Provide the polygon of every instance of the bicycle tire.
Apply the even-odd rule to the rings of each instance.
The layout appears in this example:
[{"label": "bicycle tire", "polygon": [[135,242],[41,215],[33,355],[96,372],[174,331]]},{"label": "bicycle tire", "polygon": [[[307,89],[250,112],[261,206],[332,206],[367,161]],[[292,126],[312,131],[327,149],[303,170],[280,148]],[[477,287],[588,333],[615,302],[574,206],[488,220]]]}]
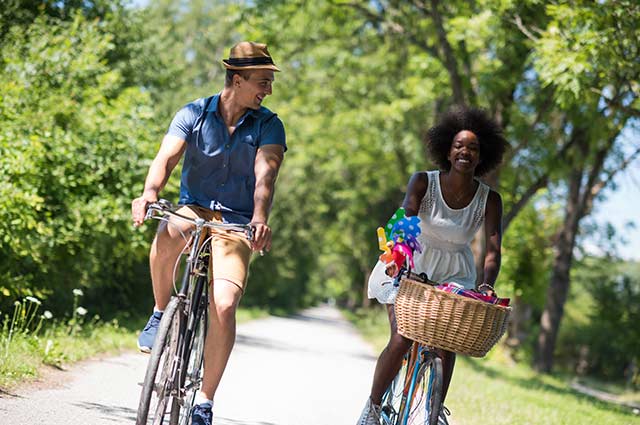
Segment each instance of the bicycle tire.
[{"label": "bicycle tire", "polygon": [[[192,330],[186,329],[184,343],[182,347],[181,369],[178,381],[180,385],[180,396],[173,398],[169,425],[188,425],[195,397],[202,381],[202,366],[204,358],[204,346],[208,325],[208,301],[205,289],[201,286],[206,284],[206,279],[202,279],[195,286],[192,305],[197,305],[197,309],[192,309],[190,314],[194,316],[194,326]],[[204,297],[198,294],[205,294]]]},{"label": "bicycle tire", "polygon": [[[165,309],[159,327],[146,371],[137,412],[136,425],[161,424],[166,410],[166,403],[171,394],[164,395],[172,390],[170,380],[176,376],[171,369],[174,367],[174,360],[178,347],[179,314],[182,309],[182,302],[178,297],[173,297]],[[149,418],[150,406],[154,416]],[[159,389],[162,393],[158,394]]]},{"label": "bicycle tire", "polygon": [[411,395],[408,405],[408,419],[407,423],[413,424],[430,425],[437,425],[442,408],[443,382],[443,371],[441,358],[432,352],[425,352],[421,361],[416,380],[414,393]]}]

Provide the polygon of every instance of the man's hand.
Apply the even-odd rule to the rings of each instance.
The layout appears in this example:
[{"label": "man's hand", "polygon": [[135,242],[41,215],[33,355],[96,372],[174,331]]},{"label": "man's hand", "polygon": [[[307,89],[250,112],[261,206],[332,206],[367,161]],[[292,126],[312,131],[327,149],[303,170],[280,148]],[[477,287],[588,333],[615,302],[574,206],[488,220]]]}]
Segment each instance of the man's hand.
[{"label": "man's hand", "polygon": [[147,193],[143,193],[143,195],[133,200],[131,208],[132,214],[133,223],[135,227],[139,227],[143,223],[146,213],[148,205],[158,201],[157,194]]},{"label": "man's hand", "polygon": [[270,251],[271,247],[272,232],[270,228],[266,223],[262,222],[252,222],[248,224],[253,227],[253,232],[252,249],[255,251]]}]

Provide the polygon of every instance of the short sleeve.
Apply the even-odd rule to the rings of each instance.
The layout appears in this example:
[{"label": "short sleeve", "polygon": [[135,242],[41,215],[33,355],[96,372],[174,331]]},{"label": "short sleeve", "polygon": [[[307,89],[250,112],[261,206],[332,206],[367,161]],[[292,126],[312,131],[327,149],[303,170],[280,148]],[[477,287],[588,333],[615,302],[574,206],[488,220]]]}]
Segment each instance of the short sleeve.
[{"label": "short sleeve", "polygon": [[178,137],[183,140],[187,140],[191,134],[197,119],[200,114],[200,110],[194,103],[190,103],[179,110],[175,115],[167,131],[167,135]]},{"label": "short sleeve", "polygon": [[262,125],[259,146],[271,144],[275,144],[283,146],[285,151],[287,150],[285,130],[282,122],[277,115],[274,115],[265,120]]}]

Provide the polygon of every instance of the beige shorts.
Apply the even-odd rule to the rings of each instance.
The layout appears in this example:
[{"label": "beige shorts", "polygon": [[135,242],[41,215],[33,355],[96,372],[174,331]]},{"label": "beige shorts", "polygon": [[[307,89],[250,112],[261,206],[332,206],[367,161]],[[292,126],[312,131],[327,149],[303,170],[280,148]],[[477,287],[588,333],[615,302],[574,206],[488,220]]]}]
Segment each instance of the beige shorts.
[{"label": "beige shorts", "polygon": [[[251,245],[243,233],[222,230],[208,229],[209,233],[212,237],[211,242],[210,271],[212,279],[221,279],[229,281],[235,284],[244,292],[248,275],[248,270],[252,252]],[[189,217],[199,217],[209,221],[219,222],[222,223],[222,214],[218,211],[213,211],[206,208],[195,205],[186,205],[179,208],[176,212]]]}]

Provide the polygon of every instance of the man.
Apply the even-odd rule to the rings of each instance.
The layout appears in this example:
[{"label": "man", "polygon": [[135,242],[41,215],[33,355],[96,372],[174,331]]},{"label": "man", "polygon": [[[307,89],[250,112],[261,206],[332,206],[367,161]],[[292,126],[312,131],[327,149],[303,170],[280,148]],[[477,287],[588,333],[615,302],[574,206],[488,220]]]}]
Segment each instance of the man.
[{"label": "man", "polygon": [[[212,254],[213,277],[210,304],[210,321],[204,353],[204,374],[201,390],[197,393],[192,418],[193,425],[211,425],[213,398],[225,368],[235,340],[235,312],[245,287],[251,250],[269,250],[271,246],[271,230],[267,223],[273,197],[275,182],[286,148],[284,127],[278,116],[260,105],[265,97],[271,94],[274,72],[278,71],[265,45],[251,42],[240,42],[232,48],[228,59],[222,60],[226,70],[225,86],[221,92],[211,97],[194,101],[177,112],[150,167],[145,183],[143,194],[131,202],[134,225],[142,225],[148,204],[158,200],[158,195],[184,153],[179,205],[181,214],[232,223],[249,223],[255,229],[252,245],[242,236],[214,235]],[[177,220],[171,226],[161,221],[150,251],[150,264],[155,304],[154,311],[138,340],[139,348],[146,353],[151,351],[162,313],[170,299],[173,282],[173,267],[185,244],[181,233],[190,230]]]}]

